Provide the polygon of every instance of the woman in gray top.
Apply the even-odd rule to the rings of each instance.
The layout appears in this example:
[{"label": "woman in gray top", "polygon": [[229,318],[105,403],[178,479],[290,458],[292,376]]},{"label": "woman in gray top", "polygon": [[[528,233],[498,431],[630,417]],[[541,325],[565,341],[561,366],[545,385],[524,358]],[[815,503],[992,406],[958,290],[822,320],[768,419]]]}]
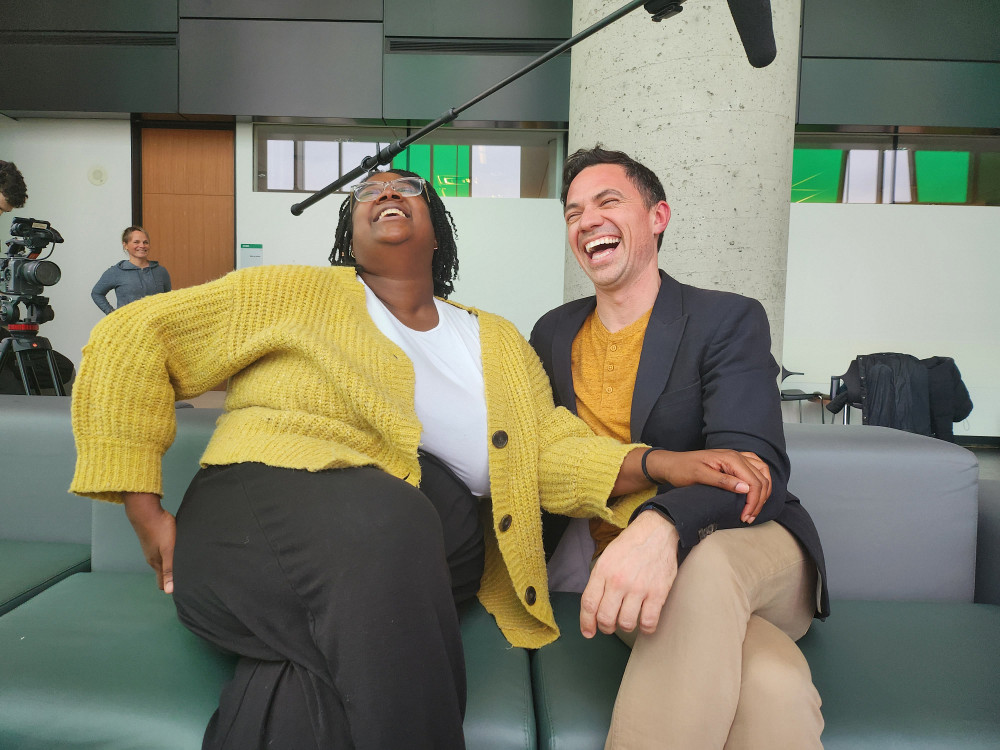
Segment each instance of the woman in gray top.
[{"label": "woman in gray top", "polygon": [[148,259],[150,244],[148,233],[141,227],[131,226],[124,230],[122,237],[123,250],[130,256],[106,270],[92,290],[91,296],[97,306],[107,314],[115,309],[107,300],[107,293],[114,288],[116,295],[117,308],[146,296],[171,290],[171,281],[167,270],[154,261]]}]

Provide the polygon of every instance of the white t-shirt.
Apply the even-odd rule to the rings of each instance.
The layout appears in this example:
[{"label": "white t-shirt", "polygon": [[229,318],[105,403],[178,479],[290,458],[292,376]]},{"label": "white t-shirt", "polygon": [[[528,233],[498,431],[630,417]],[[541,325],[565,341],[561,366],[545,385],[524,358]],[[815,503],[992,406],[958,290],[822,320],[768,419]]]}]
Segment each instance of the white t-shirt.
[{"label": "white t-shirt", "polygon": [[421,447],[441,460],[478,496],[488,496],[489,488],[486,405],[478,319],[474,314],[435,299],[440,323],[429,331],[417,331],[409,328],[397,319],[365,284],[367,309],[377,328],[404,351],[412,363],[415,373],[415,410],[422,427]]}]

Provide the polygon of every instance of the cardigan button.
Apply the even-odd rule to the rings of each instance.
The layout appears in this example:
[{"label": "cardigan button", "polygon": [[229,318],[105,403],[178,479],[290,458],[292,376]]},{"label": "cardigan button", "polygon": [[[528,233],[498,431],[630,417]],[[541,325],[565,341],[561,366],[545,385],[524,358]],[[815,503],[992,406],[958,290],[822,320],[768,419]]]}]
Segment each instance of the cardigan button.
[{"label": "cardigan button", "polygon": [[497,430],[492,437],[492,444],[497,448],[504,448],[508,442],[508,436],[506,432],[502,430]]},{"label": "cardigan button", "polygon": [[528,605],[533,605],[536,600],[536,592],[534,588],[530,586],[526,589],[525,596],[525,600]]},{"label": "cardigan button", "polygon": [[502,517],[499,523],[499,530],[502,532],[506,532],[511,527],[513,519],[511,515],[507,514]]}]

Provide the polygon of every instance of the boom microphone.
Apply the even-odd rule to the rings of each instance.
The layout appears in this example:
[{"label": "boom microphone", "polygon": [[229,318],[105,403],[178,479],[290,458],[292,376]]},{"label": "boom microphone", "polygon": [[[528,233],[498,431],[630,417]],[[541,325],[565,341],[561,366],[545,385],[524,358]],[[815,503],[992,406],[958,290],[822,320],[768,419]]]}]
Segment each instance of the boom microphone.
[{"label": "boom microphone", "polygon": [[770,64],[776,58],[776,46],[773,31],[770,0],[728,0],[728,4],[750,64],[758,69]]},{"label": "boom microphone", "polygon": [[[379,151],[377,155],[366,157],[358,167],[291,207],[291,214],[298,216],[307,208],[377,166],[390,164],[393,158],[413,143],[442,125],[454,121],[460,113],[585,39],[641,6],[658,22],[673,17],[682,11],[685,0],[629,0],[626,5],[551,49],[543,55],[459,107],[450,108],[435,120],[403,139],[398,140]],[[771,20],[770,0],[727,0],[738,32],[749,61],[755,67],[763,67],[771,63],[777,55]]]}]

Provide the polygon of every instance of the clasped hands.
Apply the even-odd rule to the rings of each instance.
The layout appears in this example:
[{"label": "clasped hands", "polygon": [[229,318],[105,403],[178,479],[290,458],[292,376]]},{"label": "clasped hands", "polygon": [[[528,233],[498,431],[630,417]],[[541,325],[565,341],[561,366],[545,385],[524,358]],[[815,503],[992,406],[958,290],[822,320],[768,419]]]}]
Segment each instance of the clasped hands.
[{"label": "clasped hands", "polygon": [[[664,604],[677,574],[679,535],[673,524],[657,510],[646,510],[624,529],[597,560],[581,599],[580,628],[585,638],[593,637],[598,630],[609,635],[619,628],[629,633],[637,629],[648,634],[655,631]],[[771,493],[770,471],[766,463],[753,453],[719,449],[687,452],[653,451],[646,456],[646,470],[657,483],[677,487],[699,484],[714,486],[747,496],[740,520],[749,525],[754,522]],[[615,491],[640,489],[623,480],[626,475],[635,476],[635,468],[646,449],[636,449],[626,457]]]}]

